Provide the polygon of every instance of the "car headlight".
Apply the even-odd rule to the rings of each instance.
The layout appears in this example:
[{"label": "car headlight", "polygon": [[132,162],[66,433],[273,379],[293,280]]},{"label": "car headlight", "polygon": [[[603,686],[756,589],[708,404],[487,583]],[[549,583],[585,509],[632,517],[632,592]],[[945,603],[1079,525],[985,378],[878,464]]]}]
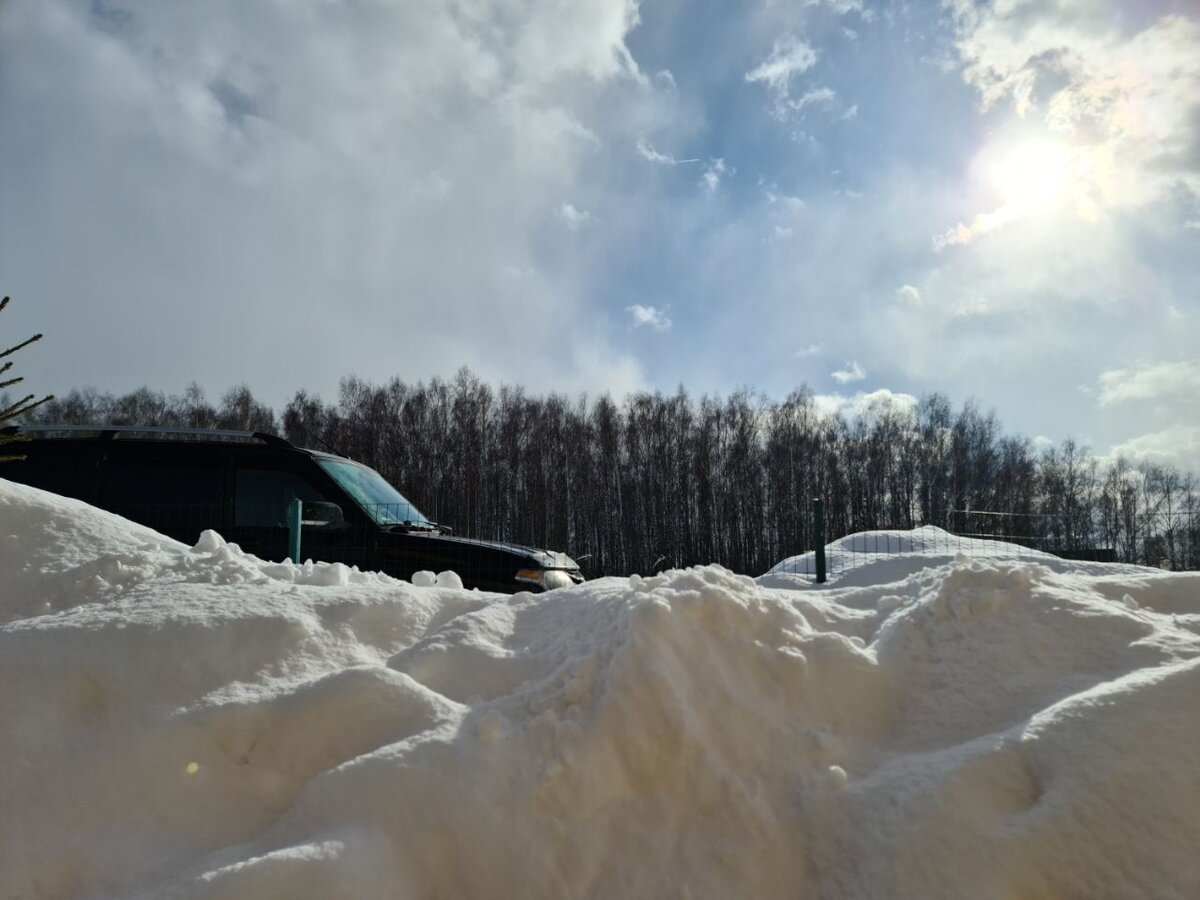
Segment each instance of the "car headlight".
[{"label": "car headlight", "polygon": [[574,582],[566,571],[549,569],[527,569],[518,571],[515,577],[517,581],[538,585],[546,590],[569,586]]}]

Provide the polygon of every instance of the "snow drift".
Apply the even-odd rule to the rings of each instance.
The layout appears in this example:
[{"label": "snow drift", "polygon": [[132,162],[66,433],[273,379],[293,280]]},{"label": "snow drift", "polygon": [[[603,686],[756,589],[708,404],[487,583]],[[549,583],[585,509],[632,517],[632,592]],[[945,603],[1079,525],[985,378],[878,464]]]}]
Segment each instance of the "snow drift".
[{"label": "snow drift", "polygon": [[714,567],[592,583],[543,595],[498,596],[460,590],[451,572],[409,584],[335,565],[263,563],[207,532],[190,548],[82,504],[0,480],[0,898],[763,897],[1024,900],[1200,896],[1200,714],[1200,575],[966,556],[875,563],[870,582],[817,588],[786,574],[751,580]]}]

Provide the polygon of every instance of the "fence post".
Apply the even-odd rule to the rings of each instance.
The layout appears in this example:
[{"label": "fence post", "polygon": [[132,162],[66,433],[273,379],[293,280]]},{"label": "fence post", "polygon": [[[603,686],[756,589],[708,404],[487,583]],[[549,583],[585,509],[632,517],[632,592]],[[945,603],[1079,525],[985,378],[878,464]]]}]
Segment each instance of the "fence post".
[{"label": "fence post", "polygon": [[290,502],[288,509],[289,545],[289,555],[293,563],[300,564],[302,515],[302,500],[295,499]]},{"label": "fence post", "polygon": [[813,498],[812,505],[813,528],[816,570],[816,583],[821,584],[826,582],[825,530],[823,502],[820,498]]}]

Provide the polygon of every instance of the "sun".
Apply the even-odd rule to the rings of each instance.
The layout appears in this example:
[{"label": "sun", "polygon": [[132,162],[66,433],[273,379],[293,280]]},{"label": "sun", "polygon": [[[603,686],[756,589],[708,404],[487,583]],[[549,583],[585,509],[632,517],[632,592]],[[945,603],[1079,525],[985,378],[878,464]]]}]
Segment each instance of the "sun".
[{"label": "sun", "polygon": [[999,196],[1004,207],[1017,214],[1025,214],[1046,211],[1058,207],[1071,192],[1074,175],[1073,152],[1067,144],[1049,139],[1029,139],[991,153],[985,167],[986,180]]}]

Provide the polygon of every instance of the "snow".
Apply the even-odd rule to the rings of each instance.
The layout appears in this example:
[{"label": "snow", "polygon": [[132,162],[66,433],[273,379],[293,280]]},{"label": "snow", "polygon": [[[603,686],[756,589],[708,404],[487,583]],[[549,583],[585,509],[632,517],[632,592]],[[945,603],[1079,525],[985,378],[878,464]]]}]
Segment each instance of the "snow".
[{"label": "snow", "polygon": [[913,550],[872,560],[823,587],[782,571],[753,580],[713,566],[508,597],[463,590],[454,573],[422,573],[410,584],[336,564],[262,562],[208,531],[190,548],[88,506],[0,479],[0,898],[753,897],[868,898],[1193,898],[1200,895],[1200,762],[1200,575],[1016,557],[993,544],[944,551],[930,532],[902,532]]},{"label": "snow", "polygon": [[[924,526],[910,530],[883,530],[855,533],[836,540],[826,546],[826,576],[840,585],[866,586],[884,580],[895,580],[927,568],[935,562],[950,562],[960,557],[1001,561],[1024,561],[1044,566],[1058,572],[1101,575],[1123,570],[1135,573],[1143,567],[1067,561],[1046,552],[1004,541],[960,536],[934,526]],[[805,584],[817,573],[816,556],[812,551],[782,560],[767,573],[770,578],[761,583],[771,586],[786,587]]]}]

